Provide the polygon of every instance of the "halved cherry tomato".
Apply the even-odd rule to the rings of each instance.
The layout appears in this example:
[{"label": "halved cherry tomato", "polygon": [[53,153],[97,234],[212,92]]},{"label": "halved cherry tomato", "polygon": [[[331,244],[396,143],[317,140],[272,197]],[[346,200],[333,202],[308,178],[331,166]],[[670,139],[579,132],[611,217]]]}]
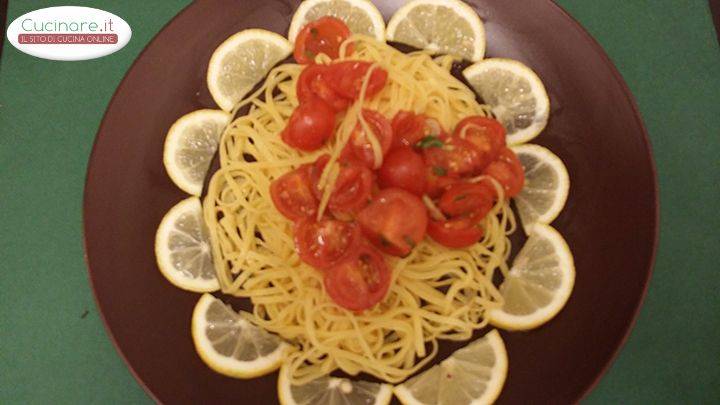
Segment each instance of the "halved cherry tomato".
[{"label": "halved cherry tomato", "polygon": [[341,307],[354,311],[361,311],[372,307],[383,299],[388,290],[391,279],[391,270],[387,265],[382,254],[369,244],[363,243],[359,248],[336,265],[324,272],[324,285],[329,296]]},{"label": "halved cherry tomato", "polygon": [[458,176],[472,175],[478,173],[481,169],[481,157],[479,151],[468,141],[455,136],[451,136],[443,139],[439,139],[438,146],[430,142],[420,142],[429,146],[423,148],[423,153],[426,164],[439,175]]},{"label": "halved cherry tomato", "polygon": [[428,225],[427,233],[435,241],[444,246],[451,248],[462,248],[467,247],[481,240],[484,234],[484,230],[479,223],[480,218],[476,216],[464,216],[442,221],[431,220]]},{"label": "halved cherry tomato", "polygon": [[294,220],[298,220],[302,218],[316,215],[319,203],[313,192],[312,185],[310,179],[310,165],[304,165],[299,168],[285,174],[272,182],[270,186],[270,193],[274,204],[280,213],[289,219]]},{"label": "halved cherry tomato", "polygon": [[505,147],[505,140],[506,132],[501,123],[494,119],[481,116],[471,116],[460,121],[453,132],[453,136],[463,138],[473,144],[480,153],[480,161],[479,166],[483,168],[496,159],[502,147]]},{"label": "halved cherry tomato", "polygon": [[[359,164],[348,162],[341,163],[340,171],[334,185],[334,188],[327,205],[334,214],[354,214],[364,207],[370,202],[373,185],[373,175],[371,170]],[[316,160],[310,171],[310,177],[313,191],[318,200],[322,198],[323,191],[318,188],[318,183],[325,167],[329,160],[329,155],[323,155]]]},{"label": "halved cherry tomato", "polygon": [[502,185],[505,192],[505,198],[511,198],[518,194],[523,188],[525,179],[523,166],[515,154],[511,149],[505,147],[500,150],[497,160],[491,163],[484,169],[483,173],[495,179]]},{"label": "halved cherry tomato", "polygon": [[[346,61],[336,63],[329,65],[330,74],[328,83],[342,96],[356,101],[359,98],[364,79],[368,70],[373,64],[363,61]],[[366,89],[365,98],[370,98],[382,90],[386,83],[388,74],[386,70],[376,66],[371,72]]]},{"label": "halved cherry tomato", "polygon": [[393,135],[393,147],[415,147],[418,141],[422,140],[425,136],[434,136],[440,138],[446,136],[440,124],[436,119],[428,117],[423,114],[416,114],[406,111],[399,111],[392,120]]},{"label": "halved cherry tomato", "polygon": [[301,104],[306,103],[315,98],[319,98],[327,103],[336,111],[342,111],[346,109],[350,102],[350,100],[341,96],[327,83],[328,69],[327,65],[316,65],[312,64],[304,68],[297,81],[296,89],[297,97]]},{"label": "halved cherry tomato", "polygon": [[358,214],[357,219],[366,237],[378,247],[386,253],[402,257],[407,256],[417,243],[421,241],[425,235],[428,219],[427,209],[421,200],[417,196],[399,188],[389,188],[380,191],[370,204]]},{"label": "halved cherry tomato", "polygon": [[281,134],[283,141],[290,146],[306,151],[311,151],[320,148],[333,133],[335,122],[335,110],[320,99],[314,99],[299,105],[293,112],[286,127]]},{"label": "halved cherry tomato", "polygon": [[[343,154],[346,159],[355,160],[372,169],[377,169],[379,166],[375,160],[374,151],[361,124],[358,122],[354,130]],[[381,151],[383,156],[388,152],[391,146],[393,137],[391,125],[384,115],[374,110],[364,109],[362,112],[363,117],[366,121],[380,145]]]},{"label": "halved cherry tomato", "polygon": [[403,189],[421,197],[425,190],[426,178],[426,167],[422,156],[409,147],[404,147],[391,150],[385,158],[383,164],[378,173],[378,182],[381,188],[386,188],[395,187]]},{"label": "halved cherry tomato", "polygon": [[306,263],[318,269],[326,269],[334,265],[358,248],[362,238],[359,228],[355,223],[344,222],[332,219],[324,219],[317,221],[313,218],[304,218],[295,223],[294,236],[296,248],[301,259]]},{"label": "halved cherry tomato", "polygon": [[[334,59],[339,56],[340,45],[350,36],[351,32],[345,23],[336,17],[326,16],[307,24],[300,31],[295,41],[294,58],[300,64],[305,64],[312,63],[318,54],[323,53]],[[352,53],[352,45],[350,45],[347,52]]]},{"label": "halved cherry tomato", "polygon": [[446,171],[437,168],[427,167],[426,171],[425,194],[432,198],[439,198],[445,191],[449,187],[454,184],[462,182],[463,180],[456,176],[451,177],[446,175]]},{"label": "halved cherry tomato", "polygon": [[444,213],[450,216],[457,216],[471,214],[480,218],[484,218],[492,208],[495,197],[496,191],[492,184],[488,180],[475,183],[460,183],[451,185],[443,194],[439,201],[438,206]]}]

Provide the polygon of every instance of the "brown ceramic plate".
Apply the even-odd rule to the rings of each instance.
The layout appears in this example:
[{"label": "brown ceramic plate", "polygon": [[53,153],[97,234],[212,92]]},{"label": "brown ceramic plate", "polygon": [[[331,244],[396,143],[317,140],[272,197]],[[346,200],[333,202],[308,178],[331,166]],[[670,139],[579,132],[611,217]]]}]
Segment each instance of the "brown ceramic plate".
[{"label": "brown ceramic plate", "polygon": [[[658,203],[655,173],[648,138],[629,90],[599,45],[571,17],[549,0],[477,0],[469,2],[486,22],[488,55],[517,59],[532,67],[546,84],[553,107],[548,127],[535,142],[547,146],[564,160],[572,181],[568,204],[553,225],[564,235],[574,254],[577,272],[576,287],[565,309],[553,321],[535,331],[503,334],[510,361],[509,376],[498,403],[568,403],[577,401],[591,389],[610,364],[628,334],[646,290],[656,248]],[[166,211],[186,196],[169,181],[162,164],[163,141],[168,128],[178,117],[192,110],[214,106],[205,85],[206,66],[215,47],[234,32],[255,26],[285,34],[298,0],[247,0],[239,1],[207,0],[189,5],[159,33],[138,58],[115,93],[100,128],[89,163],[84,203],[84,222],[86,253],[95,295],[111,338],[137,379],[154,399],[166,403],[215,403],[270,404],[276,402],[276,375],[245,381],[224,377],[208,369],[195,353],[190,334],[191,313],[199,295],[179,290],[166,281],[157,269],[153,250],[155,230]],[[388,18],[401,0],[375,1]],[[439,361],[460,344],[444,344]]]}]

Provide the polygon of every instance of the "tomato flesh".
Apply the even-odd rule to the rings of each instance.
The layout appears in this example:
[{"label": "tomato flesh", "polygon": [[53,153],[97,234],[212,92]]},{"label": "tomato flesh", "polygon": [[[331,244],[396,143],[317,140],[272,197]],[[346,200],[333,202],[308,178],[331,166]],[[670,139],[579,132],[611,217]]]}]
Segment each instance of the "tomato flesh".
[{"label": "tomato flesh", "polygon": [[270,188],[271,197],[276,208],[286,217],[291,220],[298,220],[305,217],[310,217],[316,215],[319,203],[313,192],[310,177],[310,165],[304,165],[297,169],[285,174],[272,182]]},{"label": "tomato flesh", "polygon": [[430,237],[438,243],[449,248],[462,248],[470,246],[480,241],[484,235],[484,231],[479,223],[480,218],[476,216],[466,216],[464,217],[458,217],[447,220],[432,220],[429,222],[427,232]]},{"label": "tomato flesh", "polygon": [[428,117],[423,114],[416,114],[406,111],[399,111],[393,119],[392,124],[393,132],[394,136],[393,141],[393,147],[415,147],[419,141],[428,136],[432,136],[440,138],[445,136],[444,132],[440,124],[436,119]]},{"label": "tomato flesh", "polygon": [[427,208],[417,196],[399,188],[389,188],[380,191],[370,204],[358,214],[357,219],[365,236],[374,244],[384,252],[393,255],[403,257],[408,255],[411,251],[425,236],[428,220]]},{"label": "tomato flesh", "polygon": [[304,218],[295,223],[294,233],[295,245],[301,260],[317,269],[326,269],[333,266],[359,246],[362,237],[357,224],[344,222],[332,219],[324,219],[317,221],[313,218]]},{"label": "tomato flesh", "polygon": [[479,159],[478,166],[482,169],[496,159],[500,151],[505,145],[506,132],[501,123],[494,119],[481,116],[471,116],[459,121],[452,136],[465,139],[469,142],[474,145],[479,154]]},{"label": "tomato flesh", "polygon": [[523,166],[513,151],[506,147],[501,149],[497,159],[491,163],[484,169],[483,173],[497,180],[502,186],[505,192],[505,198],[511,198],[518,194],[523,188],[525,180]]},{"label": "tomato flesh", "polygon": [[[340,166],[340,171],[334,185],[334,188],[327,205],[334,214],[346,214],[353,215],[365,206],[370,202],[374,182],[372,171],[366,167],[356,163],[350,162],[343,162]],[[323,171],[329,160],[329,155],[323,155],[313,164],[310,173],[310,177],[313,191],[318,200],[322,199],[323,192],[318,185]],[[345,218],[348,215],[341,215]]]},{"label": "tomato flesh", "polygon": [[[359,99],[364,79],[372,64],[364,61],[345,61],[329,65],[330,72],[329,77],[329,83],[337,93],[346,98],[353,100]],[[372,71],[369,78],[365,93],[365,98],[371,98],[382,90],[386,83],[388,75],[387,71],[379,67],[375,66]]]},{"label": "tomato flesh", "polygon": [[296,91],[299,102],[302,104],[318,98],[330,105],[337,112],[345,110],[348,107],[350,100],[339,95],[328,83],[328,67],[325,65],[316,65],[312,64],[304,68],[297,81],[296,87]]},{"label": "tomato flesh", "polygon": [[[341,44],[350,36],[351,32],[345,23],[336,17],[326,16],[320,18],[305,25],[298,34],[295,41],[294,56],[295,60],[300,64],[304,64],[313,63],[317,55],[321,53],[328,55],[332,59],[338,58]],[[352,45],[349,46],[348,53],[352,53]]]},{"label": "tomato flesh", "polygon": [[453,136],[438,140],[443,146],[429,146],[424,148],[423,153],[427,165],[431,167],[438,175],[461,176],[473,175],[479,172],[481,168],[481,157],[479,152],[472,143],[458,137]]},{"label": "tomato flesh", "polygon": [[281,134],[281,137],[284,142],[292,147],[306,151],[312,151],[322,147],[328,138],[333,134],[335,122],[335,113],[334,109],[324,102],[319,99],[313,99],[299,105],[293,112],[286,127]]},{"label": "tomato flesh", "polygon": [[325,271],[324,276],[325,290],[337,305],[352,311],[361,311],[371,308],[383,299],[388,291],[391,278],[391,272],[382,255],[377,249],[365,243],[336,265]]},{"label": "tomato flesh", "polygon": [[426,167],[422,156],[407,146],[391,150],[389,154],[385,157],[383,164],[379,171],[378,181],[381,188],[389,188],[394,187],[403,189],[421,197],[424,192],[426,184]]},{"label": "tomato flesh", "polygon": [[471,214],[483,218],[493,208],[496,191],[489,180],[476,183],[459,183],[449,186],[440,199],[438,205],[442,212],[450,216],[457,216]]},{"label": "tomato flesh", "polygon": [[[354,160],[372,169],[380,167],[375,160],[375,156],[374,151],[366,133],[359,121],[358,122],[344,151],[343,154],[346,159]],[[362,112],[363,117],[380,144],[381,152],[383,156],[388,152],[391,146],[393,137],[392,130],[390,123],[381,113],[373,110],[364,109]]]}]

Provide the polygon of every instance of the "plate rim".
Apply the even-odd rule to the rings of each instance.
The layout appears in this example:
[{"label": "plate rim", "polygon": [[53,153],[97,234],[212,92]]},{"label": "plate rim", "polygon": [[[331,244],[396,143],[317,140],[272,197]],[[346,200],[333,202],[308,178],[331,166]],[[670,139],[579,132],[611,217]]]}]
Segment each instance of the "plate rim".
[{"label": "plate rim", "polygon": [[[626,100],[632,109],[633,117],[641,132],[643,145],[649,160],[653,191],[652,220],[652,245],[641,292],[633,309],[632,316],[622,332],[622,337],[593,380],[587,385],[576,399],[575,404],[587,398],[591,392],[595,390],[600,382],[615,362],[626,344],[637,322],[643,305],[647,296],[651,278],[654,272],[659,244],[660,226],[660,209],[659,186],[657,167],[649,135],[634,95],[616,66],[603,47],[578,20],[553,0],[541,0],[566,20],[589,44],[612,74],[615,82],[619,84]],[[149,48],[157,42],[160,35],[173,23],[192,9],[197,4],[192,2],[185,6],[159,29],[138,54],[127,69],[108,102],[94,138],[90,154],[88,155],[87,166],[83,188],[82,211],[82,234],[83,256],[94,301],[105,331],[115,349],[135,380],[155,403],[163,403],[140,376],[121,348],[108,322],[99,299],[88,252],[88,208],[89,192],[88,184],[93,161],[98,149],[99,140],[107,123],[107,116],[117,97],[127,84],[128,78]],[[471,3],[477,3],[473,0],[466,0]]]}]

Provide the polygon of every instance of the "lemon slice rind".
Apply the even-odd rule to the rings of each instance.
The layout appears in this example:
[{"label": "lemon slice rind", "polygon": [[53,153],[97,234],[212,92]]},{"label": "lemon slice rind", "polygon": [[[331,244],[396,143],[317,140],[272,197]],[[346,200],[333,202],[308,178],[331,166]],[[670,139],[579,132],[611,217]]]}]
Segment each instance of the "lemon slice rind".
[{"label": "lemon slice rind", "polygon": [[[515,145],[528,142],[539,135],[545,128],[549,119],[550,107],[550,101],[543,83],[537,74],[530,68],[518,61],[502,58],[489,58],[476,63],[468,67],[463,71],[463,75],[468,81],[476,92],[483,98],[482,90],[478,86],[481,75],[487,71],[493,69],[497,69],[507,71],[517,77],[527,80],[530,88],[530,94],[534,96],[536,103],[534,116],[532,120],[532,124],[525,128],[507,134],[507,141],[508,145]],[[498,118],[501,122],[504,120],[502,110],[506,106],[501,106],[491,105]]]},{"label": "lemon slice rind", "polygon": [[[459,17],[466,21],[473,33],[474,41],[472,48],[473,52],[471,55],[453,55],[465,58],[473,62],[483,59],[485,53],[486,43],[485,30],[483,22],[472,7],[462,1],[456,0],[414,0],[408,2],[397,10],[388,22],[386,36],[389,41],[394,41],[404,43],[409,41],[397,36],[397,31],[399,26],[408,19],[408,15],[415,9],[420,6],[425,6],[446,7],[450,9]],[[406,43],[409,45],[425,49],[432,52],[439,52],[439,46],[433,42],[427,43],[427,37],[436,38],[432,33],[421,32],[413,23],[413,28],[417,34],[425,39],[425,44],[417,43]],[[412,24],[411,19],[408,23]]]},{"label": "lemon slice rind", "polygon": [[[385,24],[382,15],[373,3],[367,0],[305,0],[300,4],[292,18],[288,33],[288,38],[293,44],[299,32],[309,21],[306,16],[315,6],[326,4],[330,7],[334,4],[345,3],[338,8],[338,12],[323,13],[323,15],[330,15],[341,19],[347,23],[352,33],[358,33],[370,35],[379,41],[385,41]],[[372,26],[372,34],[366,31],[364,32],[357,27],[353,27],[353,22],[349,20],[349,14],[346,10],[347,6],[365,14]]]},{"label": "lemon slice rind", "polygon": [[[205,314],[210,306],[218,300],[213,296],[206,293],[200,299],[193,310],[191,332],[195,347],[198,354],[208,367],[219,373],[233,378],[246,379],[254,378],[271,373],[280,367],[290,346],[282,341],[270,355],[263,356],[251,361],[243,361],[220,354],[214,348],[206,332],[208,325]],[[243,323],[242,327],[258,329],[257,334],[270,334],[238,316],[237,321]]]},{"label": "lemon slice rind", "polygon": [[[567,243],[559,232],[549,225],[541,224],[536,224],[532,226],[528,240],[516,257],[508,277],[518,277],[519,271],[515,268],[518,262],[524,260],[525,248],[530,243],[532,238],[539,238],[552,245],[552,251],[557,257],[558,266],[553,269],[560,273],[561,280],[560,285],[552,290],[545,288],[545,293],[553,295],[551,301],[529,314],[517,315],[506,312],[503,308],[493,309],[488,312],[488,319],[492,325],[507,330],[528,330],[541,326],[556,316],[565,306],[573,290],[575,278],[575,270],[573,257]],[[522,279],[520,282],[529,282]],[[540,285],[535,288],[544,288]],[[506,279],[503,284],[510,281]]]},{"label": "lemon slice rind", "polygon": [[[155,253],[158,267],[163,276],[174,285],[185,290],[195,292],[211,292],[219,289],[219,285],[218,280],[214,277],[210,279],[205,279],[198,277],[190,277],[185,273],[175,268],[171,258],[171,252],[168,247],[171,234],[175,229],[175,224],[181,215],[188,213],[196,216],[198,223],[202,223],[202,209],[200,201],[198,197],[190,197],[175,205],[166,213],[161,222],[156,233],[155,246]],[[207,248],[207,254],[209,254],[209,245]],[[204,244],[208,241],[200,241]]]},{"label": "lemon slice rind", "polygon": [[[215,102],[225,111],[231,111],[240,100],[258,83],[266,77],[271,68],[291,54],[293,49],[292,44],[284,37],[276,33],[261,29],[246,29],[231,36],[216,48],[210,59],[206,78],[209,91]],[[227,70],[224,61],[226,56],[254,40],[259,40],[265,45],[264,51],[273,53],[270,55],[264,54],[264,61],[253,60],[253,66],[259,66],[252,76],[234,77],[233,94],[229,94],[220,83],[223,72]],[[247,61],[241,61],[240,65],[247,66],[252,65]],[[237,81],[242,81],[242,85],[237,85]]]},{"label": "lemon slice rind", "polygon": [[[535,166],[527,167],[523,164],[526,175],[525,187],[514,198],[524,230],[528,235],[534,223],[549,224],[555,220],[564,207],[568,197],[570,185],[569,174],[561,159],[547,148],[534,144],[522,144],[511,148],[523,163],[525,156],[531,156],[535,161]],[[552,194],[552,202],[543,212],[539,212],[536,205],[532,201],[532,193]],[[546,169],[551,170],[554,176],[555,187],[551,189],[547,187],[547,181],[534,181],[537,171]]]},{"label": "lemon slice rind", "polygon": [[[163,161],[167,173],[175,185],[188,194],[199,196],[202,191],[202,180],[194,180],[189,177],[187,170],[179,160],[178,151],[187,150],[198,144],[197,141],[191,142],[184,142],[189,137],[195,135],[187,132],[193,126],[208,124],[216,126],[217,130],[215,134],[208,134],[214,137],[214,148],[207,150],[204,165],[201,170],[206,174],[213,156],[216,151],[220,136],[224,127],[229,123],[231,116],[228,112],[209,109],[201,109],[187,114],[178,119],[170,128],[164,142]],[[199,178],[204,179],[204,175]]]}]

